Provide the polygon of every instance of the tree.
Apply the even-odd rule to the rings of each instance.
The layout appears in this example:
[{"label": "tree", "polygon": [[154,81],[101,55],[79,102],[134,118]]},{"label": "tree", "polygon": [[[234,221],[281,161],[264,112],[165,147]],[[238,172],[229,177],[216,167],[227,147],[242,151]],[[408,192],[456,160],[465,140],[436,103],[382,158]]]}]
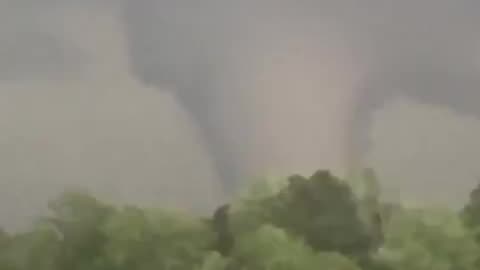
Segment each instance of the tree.
[{"label": "tree", "polygon": [[61,253],[58,257],[58,269],[83,270],[103,269],[103,259],[100,255],[106,241],[106,237],[100,229],[104,223],[114,212],[114,208],[102,203],[92,196],[87,193],[74,191],[65,193],[59,198],[49,203],[49,207],[54,215],[45,219],[46,221],[54,227],[60,237]]},{"label": "tree", "polygon": [[[471,191],[469,200],[468,202],[463,209],[462,214],[462,216],[465,222],[465,224],[471,228],[478,228],[480,225],[480,183]],[[480,237],[479,240],[480,242]]]},{"label": "tree", "polygon": [[212,222],[214,232],[215,232],[217,237],[215,249],[223,256],[228,256],[230,252],[234,245],[234,237],[231,231],[229,221],[229,215],[228,210],[229,212],[230,205],[227,204],[220,207],[215,211]]},{"label": "tree", "polygon": [[271,225],[264,225],[257,230],[245,235],[238,242],[233,251],[230,265],[228,269],[268,270],[271,269],[288,270],[307,269],[327,269],[350,270],[360,270],[355,264],[347,258],[335,253],[317,253],[311,248],[300,240],[288,235],[284,230],[275,227]]},{"label": "tree", "polygon": [[214,251],[209,253],[205,255],[204,259],[201,265],[196,268],[195,270],[227,270],[228,267],[230,263],[229,259],[224,257],[219,253]]},{"label": "tree", "polygon": [[[66,193],[50,203],[51,214],[34,225],[30,231],[13,234],[0,231],[0,270],[132,270],[155,270],[159,269],[178,270],[293,270],[326,269],[351,270],[474,270],[480,267],[480,247],[475,235],[479,227],[480,187],[475,189],[461,214],[443,209],[409,209],[398,205],[385,203],[379,200],[379,187],[373,174],[365,178],[370,179],[363,195],[354,196],[349,185],[325,171],[319,171],[308,178],[293,174],[284,184],[271,188],[262,184],[255,186],[252,192],[239,201],[220,206],[210,218],[206,218],[158,209],[144,209],[132,206],[114,207],[103,203],[87,193],[77,192]],[[378,241],[378,233],[383,241]]]},{"label": "tree", "polygon": [[55,231],[50,228],[45,226],[37,225],[34,229],[28,232],[17,234],[10,239],[7,247],[0,251],[0,263],[1,269],[28,270],[32,269],[45,270],[61,270],[58,265],[56,260],[60,254],[61,250],[60,241]]},{"label": "tree", "polygon": [[278,195],[263,202],[271,212],[272,224],[285,229],[290,233],[304,238],[307,244],[318,251],[332,251],[355,257],[366,256],[374,244],[366,226],[359,217],[357,201],[350,188],[346,183],[333,176],[327,171],[318,171],[308,179],[298,175],[294,175],[288,179],[289,184]]},{"label": "tree", "polygon": [[155,210],[144,210],[133,207],[126,207],[111,217],[101,229],[107,237],[104,256],[114,270],[128,270],[132,269],[143,270],[165,269],[178,270],[190,270],[201,265],[210,248],[213,241],[213,236],[209,227],[199,219],[165,211]]},{"label": "tree", "polygon": [[434,269],[457,270],[471,270],[478,269],[476,264],[479,258],[480,250],[471,233],[463,224],[460,218],[456,214],[446,210],[428,209],[420,210],[405,210],[394,215],[386,229],[385,243],[377,256],[378,259],[386,263],[394,270],[402,270],[406,269],[415,270],[429,270]]}]

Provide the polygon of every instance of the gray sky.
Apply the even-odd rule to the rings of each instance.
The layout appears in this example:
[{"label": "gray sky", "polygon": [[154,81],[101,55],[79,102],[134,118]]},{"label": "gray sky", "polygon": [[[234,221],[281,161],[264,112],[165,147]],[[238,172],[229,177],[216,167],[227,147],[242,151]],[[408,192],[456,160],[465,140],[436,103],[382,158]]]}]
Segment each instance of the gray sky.
[{"label": "gray sky", "polygon": [[459,113],[445,106],[425,104],[408,97],[399,97],[390,101],[374,113],[372,128],[370,134],[373,144],[366,156],[368,164],[376,169],[379,177],[383,182],[386,197],[398,199],[415,204],[436,204],[460,206],[468,198],[468,194],[479,181],[480,171],[478,164],[480,157],[480,144],[476,141],[480,134],[480,119],[471,115]]},{"label": "gray sky", "polygon": [[[67,187],[84,186],[111,200],[151,205],[156,204],[192,209],[210,209],[224,197],[223,189],[253,176],[309,173],[318,168],[330,168],[341,175],[355,151],[352,145],[356,137],[365,139],[360,156],[379,171],[388,194],[415,200],[450,202],[466,195],[479,173],[475,165],[480,153],[475,139],[480,132],[477,83],[480,54],[479,37],[475,35],[478,18],[474,1],[460,0],[455,2],[443,0],[365,2],[361,6],[354,0],[328,1],[216,1],[169,0],[81,1],[0,0],[0,167],[0,224],[16,227],[40,212],[45,202]],[[428,197],[433,182],[439,191]]]},{"label": "gray sky", "polygon": [[[111,200],[152,206],[159,203],[166,206],[198,210],[210,209],[218,200],[218,181],[207,153],[189,118],[169,91],[146,87],[130,75],[126,47],[122,27],[113,14],[104,10],[97,11],[75,7],[49,13],[38,10],[38,21],[51,21],[51,27],[25,23],[25,31],[33,34],[22,36],[11,35],[0,43],[7,52],[0,57],[10,57],[13,62],[1,61],[3,69],[16,65],[16,70],[0,81],[0,145],[1,149],[0,160],[0,223],[12,227],[22,224],[45,207],[47,200],[56,196],[66,188],[75,187],[85,187]],[[43,31],[50,32],[51,43],[41,43]],[[3,44],[18,44],[4,48]]]}]

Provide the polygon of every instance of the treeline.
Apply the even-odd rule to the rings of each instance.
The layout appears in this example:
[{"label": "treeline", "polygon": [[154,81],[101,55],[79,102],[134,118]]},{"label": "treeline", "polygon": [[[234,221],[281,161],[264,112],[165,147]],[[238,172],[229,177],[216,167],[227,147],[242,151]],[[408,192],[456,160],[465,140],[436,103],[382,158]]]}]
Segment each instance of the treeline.
[{"label": "treeline", "polygon": [[282,182],[258,182],[245,194],[230,204],[221,206],[209,217],[199,217],[158,209],[143,209],[131,206],[117,207],[106,204],[87,194],[69,192],[49,204],[51,215],[41,218],[30,231],[14,234],[0,232],[0,270],[261,270],[307,270],[311,269],[352,270],[465,270],[480,269],[480,188],[472,191],[470,200],[462,210],[457,212],[446,209],[408,208],[381,200],[378,184],[373,174],[366,174],[361,180],[363,189],[357,189],[326,171],[319,171],[310,177],[295,175]]}]

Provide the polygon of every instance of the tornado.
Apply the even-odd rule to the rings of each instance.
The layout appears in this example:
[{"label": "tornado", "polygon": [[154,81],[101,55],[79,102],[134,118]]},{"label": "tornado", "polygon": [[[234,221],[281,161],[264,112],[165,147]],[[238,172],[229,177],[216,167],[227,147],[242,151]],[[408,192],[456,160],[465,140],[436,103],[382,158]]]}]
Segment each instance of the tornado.
[{"label": "tornado", "polygon": [[281,176],[294,172],[308,174],[319,168],[328,168],[342,175],[347,167],[349,151],[348,147],[349,119],[357,97],[356,87],[364,69],[340,23],[332,18],[320,16],[325,12],[317,7],[305,14],[307,6],[282,1],[277,5],[270,1],[233,1],[226,3],[219,1],[207,1],[197,5],[191,1],[160,1],[143,0],[129,2],[125,11],[125,18],[129,36],[131,57],[135,74],[144,82],[158,87],[170,85],[184,106],[194,118],[216,163],[216,168],[222,178],[226,192],[231,194],[249,179],[266,175]]},{"label": "tornado", "polygon": [[175,90],[175,94],[193,117],[214,160],[227,192],[232,193],[248,178],[263,175],[284,175],[288,173],[308,173],[319,168],[329,168],[341,175],[369,165],[362,159],[372,144],[369,135],[373,113],[395,96],[408,96],[425,103],[442,105],[464,114],[480,116],[476,100],[479,96],[478,63],[474,57],[478,51],[478,4],[471,1],[366,1],[359,4],[354,1],[219,1],[211,0],[202,2],[138,0],[127,2],[124,17],[126,23],[134,72],[139,79],[157,87],[168,83]]}]

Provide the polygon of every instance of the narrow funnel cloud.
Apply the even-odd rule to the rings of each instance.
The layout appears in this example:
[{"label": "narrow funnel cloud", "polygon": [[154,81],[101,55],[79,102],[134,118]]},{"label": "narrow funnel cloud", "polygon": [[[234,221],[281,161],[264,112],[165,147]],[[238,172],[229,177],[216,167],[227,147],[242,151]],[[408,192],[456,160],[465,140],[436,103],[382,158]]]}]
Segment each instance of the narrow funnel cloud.
[{"label": "narrow funnel cloud", "polygon": [[478,102],[479,92],[478,43],[479,3],[468,0],[450,1],[446,0],[364,1],[343,0],[333,1],[274,1],[268,0],[222,1],[210,0],[199,3],[189,0],[174,1],[132,0],[127,2],[125,13],[134,73],[143,81],[153,85],[171,84],[186,109],[193,115],[215,160],[216,167],[229,190],[235,190],[236,183],[253,175],[282,174],[286,171],[306,172],[315,167],[331,167],[335,170],[360,167],[363,159],[373,143],[370,134],[373,113],[389,100],[399,95],[407,95],[423,103],[440,104],[460,112],[480,116]]},{"label": "narrow funnel cloud", "polygon": [[217,1],[205,1],[200,6],[190,1],[158,1],[143,0],[130,2],[126,9],[126,24],[128,29],[132,61],[135,72],[140,79],[149,84],[159,86],[166,83],[172,85],[185,107],[194,117],[207,142],[227,191],[231,192],[238,188],[238,182],[253,177],[268,174],[281,175],[293,172],[308,173],[319,168],[330,168],[335,171],[345,171],[348,151],[346,141],[352,105],[356,98],[355,89],[362,72],[357,65],[359,61],[342,30],[341,24],[329,17],[319,17],[313,12],[304,13],[308,7],[304,4],[282,3],[274,6],[272,1],[237,1],[227,4]]},{"label": "narrow funnel cloud", "polygon": [[[246,166],[245,171],[261,175],[266,173],[280,176],[294,172],[307,174],[319,168],[327,168],[344,175],[348,159],[348,152],[346,141],[349,128],[347,124],[356,98],[355,93],[357,82],[361,76],[355,58],[340,33],[331,30],[327,25],[328,21],[321,27],[309,27],[309,23],[304,21],[283,21],[277,17],[266,25],[256,27],[255,32],[243,38],[247,41],[235,45],[231,52],[233,56],[232,65],[236,67],[229,81],[222,81],[221,89],[237,89],[243,93],[237,95],[244,106],[243,111],[237,112],[220,124],[228,126],[237,123],[236,119],[249,118],[250,130],[238,151],[244,150],[246,154],[243,162]],[[227,93],[221,101],[223,111],[231,112]],[[229,128],[232,140],[239,133]]]}]

